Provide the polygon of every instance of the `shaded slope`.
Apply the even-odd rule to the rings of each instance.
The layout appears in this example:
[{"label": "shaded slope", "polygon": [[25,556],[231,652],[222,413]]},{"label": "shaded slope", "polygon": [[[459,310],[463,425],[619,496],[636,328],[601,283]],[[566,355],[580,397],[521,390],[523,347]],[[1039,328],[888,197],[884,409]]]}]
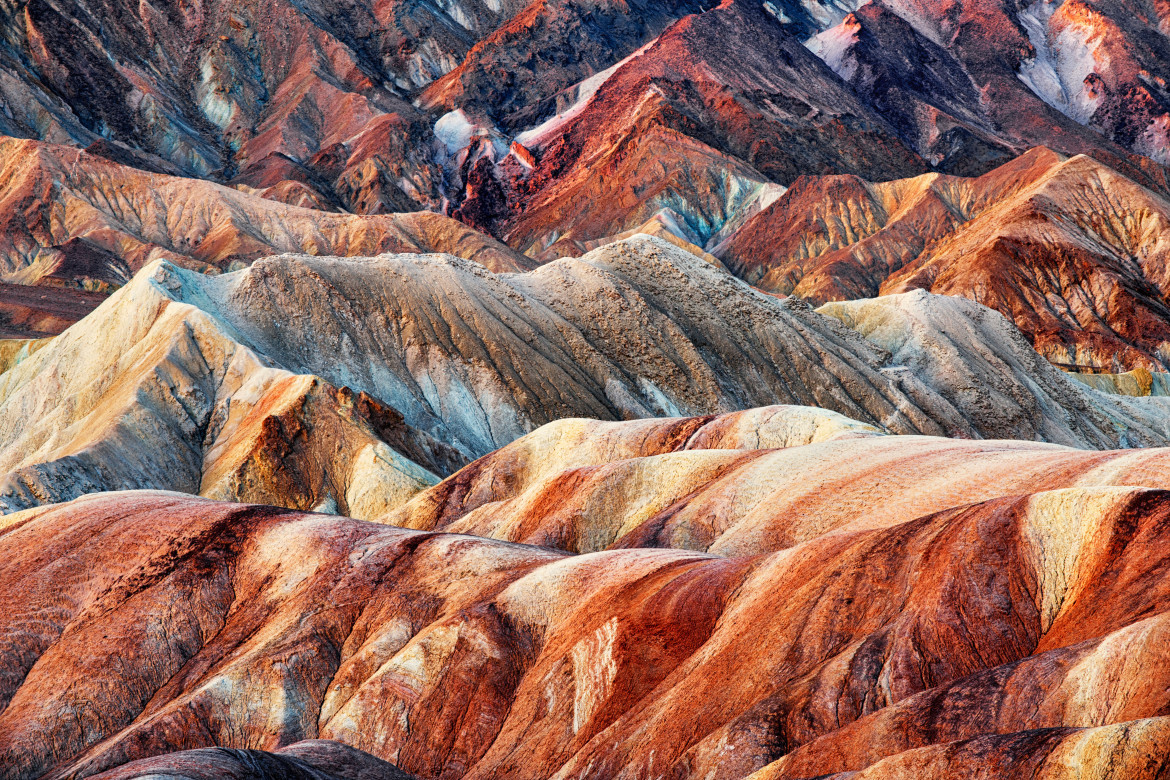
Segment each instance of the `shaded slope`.
[{"label": "shaded slope", "polygon": [[37,338],[55,335],[86,315],[99,305],[105,296],[100,294],[67,289],[44,287],[33,288],[23,285],[0,283],[0,338],[5,339]]},{"label": "shaded slope", "polygon": [[904,140],[943,172],[977,175],[1031,146],[1046,145],[1067,154],[1092,154],[1149,186],[1165,191],[1170,94],[1166,90],[1168,47],[1164,33],[1166,10],[1155,4],[1108,0],[1011,3],[994,0],[962,0],[940,4],[911,0],[882,0],[845,5],[855,13],[822,17],[817,34],[806,41],[872,108],[898,129]]},{"label": "shaded slope", "polygon": [[677,19],[703,10],[703,4],[694,0],[639,0],[618,5],[587,0],[561,2],[533,1],[474,46],[458,66],[426,87],[422,97],[423,105],[432,108],[462,109],[485,114],[508,131],[515,131],[533,123],[557,96],[573,85],[609,67],[652,40]]},{"label": "shaded slope", "polygon": [[467,1],[440,6],[417,2],[358,4],[343,2],[207,2],[188,7],[114,0],[79,0],[67,3],[15,0],[4,15],[0,33],[6,44],[0,51],[0,94],[10,109],[0,121],[0,133],[106,149],[115,157],[144,167],[224,180],[273,183],[273,176],[312,196],[369,212],[402,211],[440,205],[440,173],[430,159],[430,122],[407,99],[413,90],[455,67],[475,41],[521,8],[520,3]]}]

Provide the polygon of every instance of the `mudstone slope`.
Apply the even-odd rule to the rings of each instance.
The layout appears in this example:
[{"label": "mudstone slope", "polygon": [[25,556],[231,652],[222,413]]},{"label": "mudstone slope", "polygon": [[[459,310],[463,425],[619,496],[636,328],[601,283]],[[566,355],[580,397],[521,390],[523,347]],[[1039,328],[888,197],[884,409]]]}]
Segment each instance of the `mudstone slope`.
[{"label": "mudstone slope", "polygon": [[968,301],[919,293],[844,304],[824,314],[756,291],[717,266],[660,239],[637,236],[522,274],[494,274],[475,263],[448,255],[385,255],[374,258],[277,256],[214,278],[156,260],[84,320],[50,341],[21,343],[0,379],[0,503],[8,511],[101,490],[152,488],[347,514],[368,520],[381,515],[460,466],[561,417],[612,419],[711,413],[776,404],[818,406],[889,433],[1037,440],[1088,448],[1160,445],[1170,440],[1169,399],[1125,397],[1098,392],[1050,367],[1003,317]]},{"label": "mudstone slope", "polygon": [[1166,251],[1170,213],[1170,6],[1163,0],[531,0],[183,0],[0,0],[0,778],[404,780],[741,780],[983,777],[1040,780],[1170,780],[1170,397],[1170,298]]},{"label": "mudstone slope", "polygon": [[9,515],[0,531],[0,727],[0,756],[10,777],[85,777],[139,760],[174,766],[208,745],[268,751],[305,739],[336,740],[420,777],[809,777],[861,771],[870,777],[939,776],[978,769],[985,776],[1160,778],[1166,774],[1167,492],[1135,487],[1080,487],[992,499],[878,527],[837,529],[775,552],[727,558],[680,549],[622,549],[582,555],[461,535],[425,533],[347,519],[159,493],[109,493]]},{"label": "mudstone slope", "polygon": [[1077,370],[1117,371],[1142,367],[1164,372],[1170,341],[1166,251],[1170,237],[1170,200],[1087,156],[1067,158],[1046,149],[1036,149],[976,179],[930,174],[912,179],[875,183],[845,176],[802,179],[712,251],[740,276],[764,289],[821,302],[885,295],[918,289],[970,298],[1008,315],[1050,361]]}]

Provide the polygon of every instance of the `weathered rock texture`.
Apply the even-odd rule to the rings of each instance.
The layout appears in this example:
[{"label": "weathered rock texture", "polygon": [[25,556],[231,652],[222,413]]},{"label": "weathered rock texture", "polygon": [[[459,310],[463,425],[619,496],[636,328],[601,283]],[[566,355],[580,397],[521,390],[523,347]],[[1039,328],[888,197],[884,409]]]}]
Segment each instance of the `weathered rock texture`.
[{"label": "weathered rock texture", "polygon": [[446,255],[392,255],[357,259],[286,256],[264,259],[236,273],[210,277],[156,261],[85,319],[34,352],[21,345],[0,382],[0,506],[9,510],[107,489],[158,488],[307,509],[317,507],[366,518],[380,515],[439,477],[557,418],[586,416],[610,420],[667,415],[708,414],[780,403],[822,407],[886,431],[985,438],[1018,438],[1097,448],[1162,444],[1170,440],[1169,400],[1100,394],[1046,364],[1003,317],[970,302],[922,293],[847,304],[833,318],[759,292],[694,254],[651,237],[635,237],[523,274],[493,274],[476,263]]},{"label": "weathered rock texture", "polygon": [[436,479],[431,472],[448,473],[465,461],[457,452],[405,424],[400,414],[362,392],[278,368],[231,336],[230,328],[199,309],[174,300],[149,273],[115,294],[87,318],[48,343],[23,344],[10,359],[13,366],[0,376],[0,467],[5,473],[0,491],[0,504],[6,509],[66,499],[98,490],[150,487],[348,513],[360,517],[374,517]]},{"label": "weathered rock texture", "polygon": [[[1164,34],[1168,16],[1164,4],[1135,5],[1117,1],[1042,0],[1018,3],[999,0],[961,0],[941,5],[921,0],[884,0],[868,3],[844,3],[817,19],[820,32],[806,41],[862,98],[899,129],[908,143],[943,172],[978,173],[1027,148],[1043,144],[1070,154],[1092,153],[1165,187],[1165,170],[1149,162],[1170,163],[1170,147],[1167,143],[1170,47]],[[806,5],[789,1],[784,7]]]},{"label": "weathered rock texture", "polygon": [[226,270],[275,252],[368,256],[384,252],[447,252],[471,259],[497,271],[519,270],[533,266],[527,258],[452,219],[425,212],[379,216],[333,214],[276,202],[256,193],[202,181],[150,173],[114,163],[70,147],[0,138],[0,278],[11,282],[104,289],[123,284],[139,269],[157,257],[200,271]]},{"label": "weathered rock texture", "polygon": [[1145,186],[1166,193],[1170,113],[1164,9],[1114,2],[955,2],[942,6],[910,0],[829,3],[778,0],[768,3],[726,2],[682,18],[652,40],[642,34],[662,20],[661,8],[634,13],[646,21],[610,46],[608,57],[596,50],[611,34],[600,26],[630,7],[594,9],[590,4],[536,2],[478,44],[460,66],[425,89],[424,105],[456,110],[495,141],[468,146],[449,194],[457,214],[537,257],[570,253],[575,244],[634,228],[663,207],[675,211],[704,242],[744,210],[763,181],[789,185],[799,175],[856,174],[883,181],[895,170],[979,175],[1040,144],[1070,155],[1090,154]]},{"label": "weathered rock texture", "polygon": [[713,251],[737,274],[764,289],[823,302],[922,289],[970,298],[1009,316],[1050,361],[1075,369],[1118,371],[1140,366],[1164,370],[1170,357],[1170,283],[1166,274],[1170,232],[1170,201],[1088,156],[1066,158],[1045,149],[1037,149],[976,179],[931,175],[876,184],[853,177],[803,178]]},{"label": "weathered rock texture", "polygon": [[180,7],[123,0],[82,0],[66,3],[14,0],[0,17],[0,35],[6,43],[0,56],[0,133],[79,145],[141,167],[268,187],[294,198],[306,196],[368,213],[411,210],[439,204],[441,171],[432,162],[430,120],[407,100],[415,88],[456,67],[473,43],[521,8],[519,3],[469,1],[443,6],[413,3],[211,1]]},{"label": "weathered rock texture", "polygon": [[1071,489],[1000,498],[873,528],[839,528],[775,553],[729,558],[676,550],[628,549],[576,556],[541,548],[158,493],[111,493],[7,516],[0,527],[0,763],[11,778],[87,776],[143,758],[211,746],[270,751],[305,738],[337,740],[425,778],[676,778],[809,777],[864,769],[872,777],[953,775],[1158,778],[1165,776],[1170,493],[1133,487]]},{"label": "weathered rock texture", "polygon": [[1093,154],[1144,184],[1165,191],[1170,153],[1170,50],[1167,11],[1160,2],[956,0],[942,4],[910,0],[769,0],[600,2],[596,0],[447,0],[443,3],[211,0],[179,9],[128,0],[10,0],[0,21],[0,134],[74,145],[134,167],[254,187],[278,201],[371,214],[443,208],[537,256],[568,236],[567,247],[633,229],[662,208],[674,209],[705,240],[742,212],[756,189],[807,174],[851,174],[883,180],[927,170],[977,175],[1039,144],[1070,154]]},{"label": "weathered rock texture", "polygon": [[470,534],[582,553],[629,547],[672,547],[732,556],[784,549],[829,532],[886,527],[956,506],[1025,493],[1073,487],[1139,486],[1170,489],[1170,449],[1091,451],[1020,441],[967,441],[921,436],[883,436],[875,429],[823,411],[801,407],[770,407],[720,416],[613,423],[569,419],[550,424],[473,463],[379,520],[395,526]]},{"label": "weathered rock texture", "polygon": [[[805,172],[871,173],[872,178],[890,178],[927,170],[924,162],[897,138],[895,131],[844,87],[828,67],[810,52],[758,3],[726,3],[704,13],[685,18],[613,68],[593,77],[571,106],[515,139],[535,156],[535,166],[498,165],[472,179],[460,215],[489,229],[529,255],[557,256],[556,243],[593,240],[639,226],[660,210],[670,208],[704,244],[771,181],[786,184]],[[506,208],[489,211],[482,202],[496,191],[503,193]]]}]

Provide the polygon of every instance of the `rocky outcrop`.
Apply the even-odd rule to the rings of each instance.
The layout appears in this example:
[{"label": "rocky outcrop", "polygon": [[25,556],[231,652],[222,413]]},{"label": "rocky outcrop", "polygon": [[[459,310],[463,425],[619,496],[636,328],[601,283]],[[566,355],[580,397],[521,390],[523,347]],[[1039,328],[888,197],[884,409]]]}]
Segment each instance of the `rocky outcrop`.
[{"label": "rocky outcrop", "polygon": [[[778,403],[819,406],[898,432],[1036,439],[1104,447],[1124,436],[1135,444],[1161,442],[1161,399],[1121,400],[1096,394],[1045,366],[1007,321],[978,307],[964,313],[943,296],[929,298],[937,312],[950,306],[961,322],[972,317],[970,343],[946,354],[950,362],[968,360],[968,351],[1003,353],[977,359],[977,365],[936,370],[933,385],[893,360],[886,348],[801,305],[761,294],[687,251],[649,237],[637,237],[601,247],[580,259],[559,261],[522,275],[491,275],[476,266],[437,256],[396,256],[365,262],[289,257],[269,260],[241,273],[205,283],[196,277],[182,277],[183,299],[210,305],[259,353],[297,373],[313,374],[364,391],[401,411],[408,423],[454,445],[469,456],[480,456],[557,417],[578,416],[614,419],[681,413],[712,413]],[[1013,404],[989,416],[962,411],[964,386],[947,384],[950,372],[1003,372]],[[340,369],[336,356],[355,356]],[[927,335],[907,335],[912,344]]]},{"label": "rocky outcrop", "polygon": [[[1067,154],[1093,154],[1145,186],[1167,191],[1170,51],[1165,41],[1166,13],[1156,4],[1136,10],[1123,2],[952,2],[944,8],[915,0],[727,2],[713,5],[686,0],[641,0],[625,3],[476,0],[382,3],[374,7],[331,0],[267,3],[210,1],[182,11],[119,0],[14,0],[1,21],[0,134],[72,145],[136,168],[247,186],[283,203],[372,214],[443,208],[538,255],[562,238],[591,242],[635,227],[663,208],[673,208],[708,238],[743,210],[746,191],[806,175],[851,174],[881,181],[929,169],[952,174],[979,174],[1038,144]],[[491,130],[495,151],[478,148],[455,164],[441,125],[452,113]]]},{"label": "rocky outcrop", "polygon": [[16,0],[0,19],[0,35],[6,42],[0,63],[0,94],[7,109],[0,117],[0,133],[92,147],[135,166],[266,187],[278,183],[278,199],[308,197],[371,213],[440,206],[440,172],[431,159],[430,119],[410,104],[409,97],[419,87],[457,66],[473,44],[521,8],[519,2],[397,3],[373,6],[341,2],[209,2],[182,8],[116,0],[58,3]]},{"label": "rocky outcrop", "polygon": [[[1153,9],[1140,13],[1121,2],[954,2],[943,8],[916,0],[885,0],[869,3],[844,3],[817,19],[807,43],[864,101],[899,129],[903,139],[941,171],[968,175],[981,173],[1032,146],[1045,145],[1069,154],[1094,154],[1145,183],[1165,189],[1166,131],[1170,97],[1166,90],[1168,48],[1164,36],[1148,32],[1165,26],[1165,11]],[[805,3],[787,2],[781,5],[795,18]]]},{"label": "rocky outcrop", "polygon": [[21,347],[0,379],[0,460],[5,473],[0,490],[0,504],[5,510],[66,499],[92,491],[148,487],[340,512],[367,517],[377,516],[436,479],[431,472],[446,473],[465,462],[456,452],[405,424],[400,415],[366,394],[280,369],[233,338],[228,328],[194,307],[175,301],[148,275],[122,289],[86,319],[48,343]]},{"label": "rocky outcrop", "polygon": [[862,770],[878,778],[916,770],[933,777],[978,766],[987,776],[1008,776],[1042,765],[1048,778],[1110,765],[1123,776],[1160,777],[1164,770],[1165,651],[1168,493],[1133,487],[1071,489],[999,498],[878,527],[838,529],[770,554],[729,558],[672,550],[631,549],[576,556],[541,548],[158,493],[111,493],[20,513],[0,520],[0,759],[11,778],[87,776],[128,763],[211,746],[270,751],[300,739],[339,741],[421,777],[747,777],[804,777]]},{"label": "rocky outcrop", "polygon": [[546,0],[534,0],[475,45],[459,65],[430,84],[424,90],[421,101],[425,107],[464,110],[484,115],[512,134],[535,123],[553,108],[563,108],[576,84],[606,70],[657,37],[668,26],[679,19],[704,10],[703,4],[694,0],[637,0],[619,5],[586,0],[553,3]]},{"label": "rocky outcrop", "polygon": [[1170,323],[1165,272],[1170,220],[1170,201],[1087,156],[1065,158],[1045,149],[1037,149],[976,179],[933,175],[876,184],[849,177],[803,179],[714,250],[732,269],[761,288],[824,302],[920,289],[971,298],[1009,316],[1046,358],[1069,369],[1115,372],[1140,366],[1164,371]]},{"label": "rocky outcrop", "polygon": [[925,171],[925,164],[898,139],[893,129],[843,88],[836,76],[759,4],[727,3],[677,22],[651,43],[577,88],[574,102],[515,138],[535,155],[535,166],[497,166],[468,187],[501,186],[509,208],[484,225],[518,249],[537,256],[558,241],[592,241],[639,226],[667,207],[678,214],[702,245],[772,182],[789,183],[801,172],[838,172],[885,178]]},{"label": "rocky outcrop", "polygon": [[108,289],[124,283],[145,264],[159,258],[200,271],[213,272],[239,267],[257,258],[276,252],[369,256],[383,252],[447,252],[475,260],[496,271],[512,271],[534,267],[529,259],[452,219],[425,212],[379,216],[335,214],[278,203],[256,193],[197,180],[148,173],[111,162],[69,147],[0,138],[0,159],[4,173],[0,180],[0,277],[15,283]]}]

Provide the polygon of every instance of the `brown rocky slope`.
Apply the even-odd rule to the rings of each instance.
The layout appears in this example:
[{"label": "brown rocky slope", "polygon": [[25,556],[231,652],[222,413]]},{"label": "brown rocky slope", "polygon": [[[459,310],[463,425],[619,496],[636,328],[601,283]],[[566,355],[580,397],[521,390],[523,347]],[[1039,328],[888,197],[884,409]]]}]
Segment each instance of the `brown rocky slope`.
[{"label": "brown rocky slope", "polygon": [[278,203],[246,188],[235,189],[199,180],[150,173],[114,163],[70,147],[0,137],[0,278],[17,283],[105,289],[123,284],[143,266],[158,257],[195,270],[215,272],[240,266],[274,252],[369,256],[383,252],[448,252],[473,259],[498,272],[533,267],[527,258],[453,220],[427,212],[378,216],[337,214]]},{"label": "brown rocky slope", "polygon": [[1059,364],[1090,370],[1119,371],[1141,366],[1164,371],[1170,335],[1166,250],[1170,243],[1170,201],[1087,156],[1067,158],[1038,148],[974,180],[935,174],[875,184],[852,177],[804,178],[713,250],[733,271],[762,288],[819,302],[875,296],[917,289],[971,298],[1009,316],[1044,356]]}]

